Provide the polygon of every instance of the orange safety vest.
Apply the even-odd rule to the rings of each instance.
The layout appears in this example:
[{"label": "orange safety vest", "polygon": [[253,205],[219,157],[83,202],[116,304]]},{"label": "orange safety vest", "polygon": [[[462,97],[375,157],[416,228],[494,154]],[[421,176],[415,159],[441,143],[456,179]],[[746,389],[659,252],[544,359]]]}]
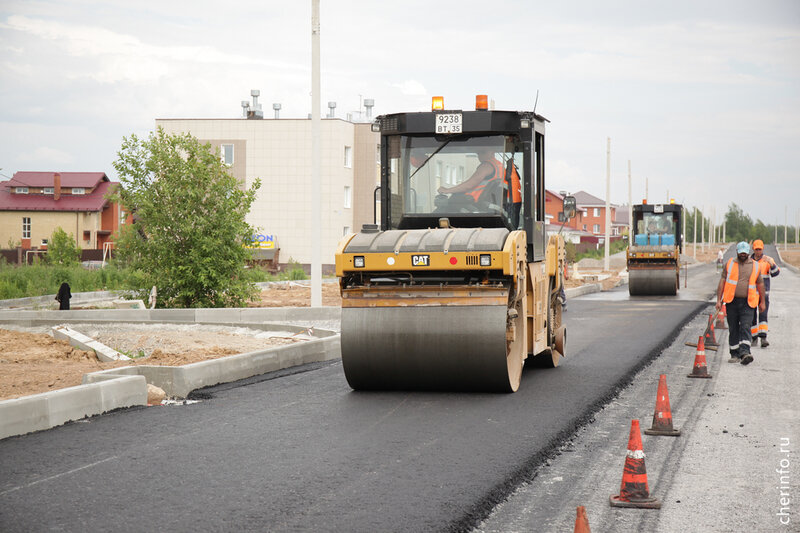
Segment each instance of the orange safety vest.
[{"label": "orange safety vest", "polygon": [[[723,293],[723,300],[726,304],[732,302],[738,282],[738,262],[734,258],[730,258],[727,264],[727,275],[724,286]],[[750,307],[755,308],[758,306],[759,296],[757,289],[757,280],[760,274],[757,262],[754,262],[752,271],[748,283],[747,303]]]},{"label": "orange safety vest", "polygon": [[[465,194],[472,196],[475,201],[478,201],[479,197],[489,184],[499,179],[503,179],[505,172],[503,165],[495,159],[488,162],[493,165],[493,174],[487,179],[485,179],[471,191]],[[520,179],[515,167],[512,164],[512,203],[516,204],[521,202],[521,188]]]}]

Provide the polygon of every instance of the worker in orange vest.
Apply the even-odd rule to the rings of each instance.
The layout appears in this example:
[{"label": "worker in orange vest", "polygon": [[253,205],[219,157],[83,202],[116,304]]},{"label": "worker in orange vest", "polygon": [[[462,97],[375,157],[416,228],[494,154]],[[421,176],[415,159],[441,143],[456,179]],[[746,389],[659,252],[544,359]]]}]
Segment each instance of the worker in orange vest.
[{"label": "worker in orange vest", "polygon": [[716,308],[719,313],[723,302],[726,304],[727,319],[729,330],[729,347],[731,356],[729,363],[740,363],[746,366],[754,360],[750,351],[752,338],[751,333],[751,326],[756,308],[763,313],[765,309],[765,297],[764,284],[757,264],[750,256],[750,245],[743,241],[737,244],[737,257],[729,259],[722,272],[722,276],[718,284]]},{"label": "worker in orange vest", "polygon": [[755,240],[753,243],[753,252],[751,256],[758,265],[761,277],[764,283],[765,295],[765,308],[763,312],[759,312],[755,314],[751,329],[751,333],[753,338],[751,345],[755,346],[759,338],[763,349],[770,345],[767,339],[768,327],[768,314],[770,301],[769,296],[771,282],[771,278],[780,274],[780,269],[771,257],[763,254],[764,244],[762,240]]},{"label": "worker in orange vest", "polygon": [[522,199],[521,182],[515,166],[510,164],[510,181],[507,176],[508,172],[502,163],[495,158],[495,147],[487,147],[478,149],[477,153],[480,163],[473,174],[465,181],[452,187],[439,187],[438,192],[442,194],[464,193],[475,202],[486,199],[484,193],[494,190],[496,185],[501,185],[502,196],[492,199],[498,205],[502,204],[508,207],[508,215],[513,227],[519,227],[519,216]]}]

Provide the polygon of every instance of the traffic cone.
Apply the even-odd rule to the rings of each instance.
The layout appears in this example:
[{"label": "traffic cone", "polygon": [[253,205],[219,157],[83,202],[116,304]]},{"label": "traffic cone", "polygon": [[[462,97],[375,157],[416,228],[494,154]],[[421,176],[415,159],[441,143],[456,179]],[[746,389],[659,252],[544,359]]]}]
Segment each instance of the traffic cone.
[{"label": "traffic cone", "polygon": [[719,347],[715,337],[715,330],[713,318],[713,314],[709,314],[709,319],[707,327],[704,334],[704,339],[705,345],[716,347]]},{"label": "traffic cone", "polygon": [[620,494],[610,496],[610,506],[616,507],[659,509],[662,503],[655,498],[650,497],[649,492],[645,464],[645,455],[643,451],[639,424],[639,420],[632,420],[627,453],[621,485]]},{"label": "traffic cone", "polygon": [[575,522],[574,533],[591,533],[586,511],[584,506],[578,506],[577,509],[576,518]]},{"label": "traffic cone", "polygon": [[727,329],[726,318],[726,314],[725,304],[723,303],[720,310],[717,314],[717,319],[715,325],[716,329]]},{"label": "traffic cone", "polygon": [[661,374],[658,386],[656,403],[652,427],[644,430],[646,435],[677,436],[680,436],[680,430],[673,428],[671,411],[665,374]]},{"label": "traffic cone", "polygon": [[712,378],[712,376],[708,373],[706,363],[705,354],[704,337],[700,336],[698,341],[697,350],[692,373],[686,376],[690,378]]}]

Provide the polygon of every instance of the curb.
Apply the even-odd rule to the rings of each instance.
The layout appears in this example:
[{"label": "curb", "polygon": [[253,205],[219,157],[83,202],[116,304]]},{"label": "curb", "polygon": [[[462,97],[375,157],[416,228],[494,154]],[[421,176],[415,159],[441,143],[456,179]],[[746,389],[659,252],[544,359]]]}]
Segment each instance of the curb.
[{"label": "curb", "polygon": [[[147,405],[147,385],[151,384],[163,389],[168,396],[185,398],[193,390],[305,364],[341,358],[340,335],[332,331],[315,328],[314,335],[321,338],[297,344],[272,348],[174,367],[147,365],[116,368],[83,375],[83,385],[8,400],[0,401],[0,439],[55,427],[68,422],[126,407]],[[300,333],[307,328],[282,324],[278,327],[274,322],[285,320],[338,320],[341,308],[293,308],[137,310],[17,311],[0,310],[0,321],[26,326],[62,324],[66,322],[125,322],[196,323],[265,329],[290,329]]]},{"label": "curb", "polygon": [[800,269],[799,269],[793,265],[790,264],[783,259],[778,246],[776,246],[777,255],[783,266],[795,273],[800,273]]}]

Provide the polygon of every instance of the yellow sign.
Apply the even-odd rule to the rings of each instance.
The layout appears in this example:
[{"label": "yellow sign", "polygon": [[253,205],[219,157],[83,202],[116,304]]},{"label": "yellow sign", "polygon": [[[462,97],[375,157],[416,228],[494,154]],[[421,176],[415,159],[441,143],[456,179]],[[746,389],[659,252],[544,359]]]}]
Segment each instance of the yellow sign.
[{"label": "yellow sign", "polygon": [[251,242],[249,245],[245,245],[246,248],[263,249],[272,249],[276,248],[276,240],[274,235],[256,234],[251,237]]}]

